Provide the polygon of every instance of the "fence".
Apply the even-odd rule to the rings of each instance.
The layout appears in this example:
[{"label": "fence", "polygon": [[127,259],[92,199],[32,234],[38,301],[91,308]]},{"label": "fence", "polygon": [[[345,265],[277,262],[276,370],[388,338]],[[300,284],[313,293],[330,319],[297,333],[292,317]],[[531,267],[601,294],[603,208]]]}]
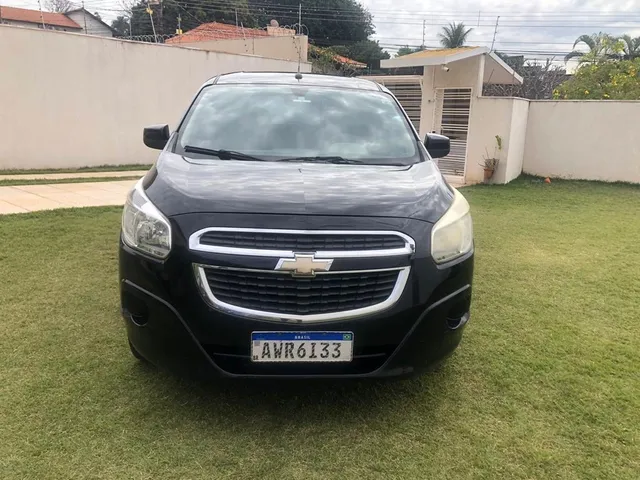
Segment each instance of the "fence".
[{"label": "fence", "polygon": [[[199,87],[208,79],[218,74],[235,71],[297,71],[299,62],[192,49],[175,46],[159,45],[92,36],[0,25],[0,129],[2,136],[0,143],[0,169],[54,168],[120,164],[152,163],[158,154],[142,145],[142,129],[146,124],[176,122]],[[304,63],[300,66],[304,72],[310,71],[310,64]]]}]

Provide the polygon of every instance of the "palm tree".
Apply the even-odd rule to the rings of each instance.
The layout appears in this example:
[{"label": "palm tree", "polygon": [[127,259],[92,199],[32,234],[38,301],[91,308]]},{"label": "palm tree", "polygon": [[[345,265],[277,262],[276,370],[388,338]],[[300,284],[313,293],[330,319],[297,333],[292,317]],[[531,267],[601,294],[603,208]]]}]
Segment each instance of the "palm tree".
[{"label": "palm tree", "polygon": [[576,39],[573,48],[575,48],[578,44],[583,43],[589,48],[589,52],[574,50],[565,56],[565,62],[577,57],[579,63],[595,63],[614,58],[619,55],[622,48],[622,42],[608,34],[600,32],[589,35],[582,35]]},{"label": "palm tree", "polygon": [[640,57],[640,37],[633,38],[629,35],[626,34],[617,39],[623,43],[623,58],[626,60],[632,60]]},{"label": "palm tree", "polygon": [[463,22],[457,23],[453,22],[443,28],[443,33],[438,34],[442,46],[446,48],[458,48],[464,46],[468,35],[473,30],[472,28],[466,29],[466,28]]}]

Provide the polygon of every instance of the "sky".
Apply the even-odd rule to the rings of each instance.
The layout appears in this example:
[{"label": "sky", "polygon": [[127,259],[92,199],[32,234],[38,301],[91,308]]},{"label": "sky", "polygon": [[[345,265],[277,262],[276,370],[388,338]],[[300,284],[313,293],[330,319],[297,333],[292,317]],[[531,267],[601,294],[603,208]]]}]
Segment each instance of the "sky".
[{"label": "sky", "polygon": [[[617,36],[625,33],[640,37],[640,0],[530,0],[526,3],[520,0],[456,0],[444,2],[440,0],[359,0],[372,13],[376,31],[374,37],[392,56],[401,45],[417,46],[422,44],[424,23],[424,43],[429,47],[438,47],[437,35],[443,26],[451,22],[463,22],[473,30],[468,38],[468,45],[491,46],[495,35],[495,49],[510,54],[523,54],[532,59],[561,58],[572,49],[575,39],[580,35],[603,31]],[[85,0],[86,8],[91,11],[98,11],[108,22],[116,16],[122,0]],[[38,0],[0,0],[0,4],[38,9]],[[304,0],[302,0],[304,24]],[[279,0],[271,0],[274,5]],[[82,0],[73,0],[79,4]],[[496,20],[499,26],[495,30]]]},{"label": "sky", "polygon": [[[437,46],[439,41],[437,35],[443,26],[451,22],[462,22],[473,29],[468,38],[468,44],[490,47],[496,31],[495,49],[513,54],[524,53],[531,58],[546,58],[552,55],[562,56],[572,50],[574,41],[578,36],[603,31],[617,36],[625,33],[640,37],[640,0],[530,0],[526,3],[518,0],[456,0],[447,2],[428,0],[360,0],[373,13],[376,30],[374,37],[392,53],[402,44],[417,45],[422,44],[424,20],[425,42],[426,46]],[[495,31],[496,20],[499,26]]]}]

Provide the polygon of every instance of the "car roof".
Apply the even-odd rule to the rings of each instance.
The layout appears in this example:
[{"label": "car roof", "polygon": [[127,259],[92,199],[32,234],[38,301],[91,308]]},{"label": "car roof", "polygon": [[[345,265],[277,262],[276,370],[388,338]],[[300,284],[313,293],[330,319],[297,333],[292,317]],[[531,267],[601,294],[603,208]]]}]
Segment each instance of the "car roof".
[{"label": "car roof", "polygon": [[[294,85],[315,86],[376,91],[381,91],[380,85],[370,80],[355,78],[344,77],[306,73],[297,74],[293,72],[238,72],[236,73],[223,74],[210,80],[207,84],[262,84],[285,85]],[[301,76],[301,78],[296,78],[296,76]]]}]

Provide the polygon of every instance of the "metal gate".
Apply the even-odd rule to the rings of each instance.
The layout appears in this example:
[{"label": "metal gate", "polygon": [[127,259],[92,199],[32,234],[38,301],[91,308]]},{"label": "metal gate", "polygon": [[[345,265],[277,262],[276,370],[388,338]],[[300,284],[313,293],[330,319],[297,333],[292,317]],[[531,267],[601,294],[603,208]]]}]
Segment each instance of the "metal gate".
[{"label": "metal gate", "polygon": [[392,92],[407,114],[416,131],[420,131],[421,108],[422,100],[422,95],[421,76],[391,76],[385,77],[382,76],[378,77],[368,77],[385,86],[388,90]]},{"label": "metal gate", "polygon": [[434,126],[435,132],[449,137],[451,141],[451,151],[449,155],[438,160],[438,166],[443,175],[454,176],[464,181],[466,164],[468,135],[472,88],[437,88],[436,93],[436,103],[434,113]]}]

